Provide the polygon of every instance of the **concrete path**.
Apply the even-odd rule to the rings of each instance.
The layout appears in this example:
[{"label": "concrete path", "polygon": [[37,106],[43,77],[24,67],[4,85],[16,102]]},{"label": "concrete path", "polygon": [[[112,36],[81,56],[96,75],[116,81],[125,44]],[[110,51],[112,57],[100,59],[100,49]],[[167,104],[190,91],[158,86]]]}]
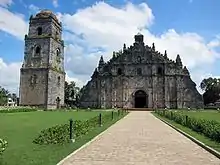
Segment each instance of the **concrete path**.
[{"label": "concrete path", "polygon": [[150,112],[131,112],[131,113],[111,127],[102,135],[89,145],[70,157],[71,158],[66,159],[62,165],[220,165],[220,160],[197,145],[184,136],[165,124],[161,121],[153,116]]}]

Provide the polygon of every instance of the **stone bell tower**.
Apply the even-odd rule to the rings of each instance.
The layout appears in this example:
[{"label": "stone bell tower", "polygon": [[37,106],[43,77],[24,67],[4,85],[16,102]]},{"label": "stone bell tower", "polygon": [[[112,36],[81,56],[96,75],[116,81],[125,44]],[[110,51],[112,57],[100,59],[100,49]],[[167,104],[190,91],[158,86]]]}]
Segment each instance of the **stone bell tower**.
[{"label": "stone bell tower", "polygon": [[53,109],[60,108],[64,103],[64,86],[65,82],[64,59],[64,43],[62,39],[62,26],[55,15],[51,11],[47,10],[43,10],[36,15],[30,17],[29,27],[29,31],[27,35],[25,35],[25,43],[24,58],[22,67],[20,70],[20,89],[19,93],[20,97],[20,106],[37,106],[46,109]]}]

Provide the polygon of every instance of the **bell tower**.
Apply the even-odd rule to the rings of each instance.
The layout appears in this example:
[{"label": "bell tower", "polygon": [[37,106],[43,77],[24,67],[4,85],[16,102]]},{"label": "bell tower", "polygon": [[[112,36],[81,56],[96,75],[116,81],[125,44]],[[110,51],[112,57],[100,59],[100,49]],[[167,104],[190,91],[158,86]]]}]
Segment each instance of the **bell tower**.
[{"label": "bell tower", "polygon": [[37,106],[46,109],[53,109],[60,108],[64,103],[64,86],[65,82],[64,59],[64,43],[61,36],[62,34],[62,26],[55,15],[51,11],[47,10],[43,10],[34,16],[30,16],[29,26],[29,30],[27,35],[25,35],[25,43],[24,58],[22,66],[20,70],[20,89],[19,93],[20,97],[20,106]]}]

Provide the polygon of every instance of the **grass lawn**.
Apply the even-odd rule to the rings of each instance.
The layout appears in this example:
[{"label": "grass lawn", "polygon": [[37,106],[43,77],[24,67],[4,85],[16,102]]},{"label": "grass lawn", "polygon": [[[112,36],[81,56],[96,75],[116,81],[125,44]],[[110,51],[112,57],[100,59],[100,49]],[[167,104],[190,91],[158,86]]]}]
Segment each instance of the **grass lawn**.
[{"label": "grass lawn", "polygon": [[[4,152],[0,162],[2,161],[2,165],[53,165],[59,162],[63,158],[79,147],[110,126],[115,120],[105,125],[90,132],[87,136],[83,137],[79,140],[74,143],[61,145],[38,145],[32,143],[33,139],[38,136],[38,133],[43,129],[53,126],[53,125],[66,123],[71,117],[72,119],[85,120],[97,116],[100,112],[97,111],[87,112],[83,111],[73,112],[43,112],[38,111],[36,112],[29,112],[7,113],[0,113],[0,137],[8,141],[8,147],[5,152]],[[110,112],[101,112],[102,113],[112,113]]]},{"label": "grass lawn", "polygon": [[220,112],[213,110],[204,110],[200,111],[181,111],[181,113],[185,114],[192,117],[204,119],[211,120],[215,120],[219,122],[220,122]]},{"label": "grass lawn", "polygon": [[[219,152],[220,152],[220,143],[214,141],[209,138],[205,137],[205,136],[194,131],[173,121],[166,118],[160,116],[154,112],[153,113],[156,117],[161,118],[174,126],[179,129],[190,135],[203,143]],[[191,116],[195,117],[200,118],[211,120],[216,120],[220,121],[220,113],[215,111],[209,111],[191,112],[183,111],[185,112],[180,111],[182,112],[179,113],[183,113],[188,115]]]}]

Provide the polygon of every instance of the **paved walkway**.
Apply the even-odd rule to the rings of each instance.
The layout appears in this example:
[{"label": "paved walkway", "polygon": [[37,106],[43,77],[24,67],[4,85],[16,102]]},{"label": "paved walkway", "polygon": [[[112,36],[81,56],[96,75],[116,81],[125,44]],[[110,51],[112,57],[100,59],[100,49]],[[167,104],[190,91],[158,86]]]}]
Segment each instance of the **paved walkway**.
[{"label": "paved walkway", "polygon": [[158,119],[153,116],[150,112],[132,112],[120,121],[111,127],[102,135],[89,145],[76,153],[66,160],[62,165],[220,165],[220,160],[197,145],[184,136],[162,122]]}]

